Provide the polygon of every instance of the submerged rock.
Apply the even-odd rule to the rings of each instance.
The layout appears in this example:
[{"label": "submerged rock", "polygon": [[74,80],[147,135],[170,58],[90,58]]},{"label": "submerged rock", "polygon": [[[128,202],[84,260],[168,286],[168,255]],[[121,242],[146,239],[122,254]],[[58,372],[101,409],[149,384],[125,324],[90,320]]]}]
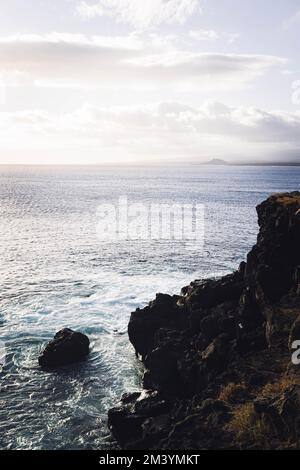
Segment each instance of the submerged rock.
[{"label": "submerged rock", "polygon": [[247,257],[247,263],[242,262],[236,272],[218,279],[198,280],[183,288],[181,296],[157,295],[156,299],[143,309],[137,309],[131,316],[128,327],[129,339],[145,365],[143,385],[150,391],[124,397],[116,408],[109,412],[110,429],[123,448],[154,449],[215,449],[296,448],[300,446],[299,432],[300,394],[300,370],[291,364],[291,343],[300,338],[300,192],[273,195],[257,207],[259,230],[257,242]]},{"label": "submerged rock", "polygon": [[80,361],[86,358],[89,352],[89,340],[87,336],[79,332],[75,332],[71,329],[65,328],[58,332],[41,353],[38,359],[40,366],[52,368]]}]

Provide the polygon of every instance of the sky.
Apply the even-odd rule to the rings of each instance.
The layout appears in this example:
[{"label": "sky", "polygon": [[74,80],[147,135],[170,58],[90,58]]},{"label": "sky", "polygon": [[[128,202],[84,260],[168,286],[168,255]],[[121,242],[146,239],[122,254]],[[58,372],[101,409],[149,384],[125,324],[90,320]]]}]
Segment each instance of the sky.
[{"label": "sky", "polygon": [[212,158],[223,158],[229,161],[300,161],[300,0],[35,0],[0,0],[0,164],[81,164],[206,161]]}]

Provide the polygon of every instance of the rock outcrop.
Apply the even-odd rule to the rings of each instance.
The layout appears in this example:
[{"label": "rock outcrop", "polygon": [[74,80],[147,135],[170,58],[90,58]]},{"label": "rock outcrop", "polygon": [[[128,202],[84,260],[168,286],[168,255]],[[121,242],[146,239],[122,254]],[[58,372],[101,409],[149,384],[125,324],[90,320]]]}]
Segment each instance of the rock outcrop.
[{"label": "rock outcrop", "polygon": [[85,359],[89,352],[89,340],[87,336],[79,332],[75,332],[70,329],[65,328],[54,335],[54,339],[50,341],[40,355],[38,359],[40,366],[49,368],[53,368],[77,362]]},{"label": "rock outcrop", "polygon": [[237,271],[220,279],[196,281],[182,289],[181,296],[158,295],[147,307],[132,313],[128,328],[129,338],[145,367],[142,392],[124,396],[119,404],[109,412],[109,427],[123,449],[210,449],[300,448],[300,367],[291,363],[292,342],[300,338],[300,283],[300,192],[273,195],[257,207],[259,230],[257,242]]}]

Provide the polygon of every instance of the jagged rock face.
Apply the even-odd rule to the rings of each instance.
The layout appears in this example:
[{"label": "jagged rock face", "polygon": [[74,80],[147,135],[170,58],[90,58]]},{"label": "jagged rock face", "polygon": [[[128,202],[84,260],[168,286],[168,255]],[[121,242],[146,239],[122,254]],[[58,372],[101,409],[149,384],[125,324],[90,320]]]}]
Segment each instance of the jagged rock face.
[{"label": "jagged rock face", "polygon": [[[160,294],[145,308],[132,313],[128,328],[129,338],[136,351],[142,358],[145,368],[143,386],[151,392],[145,395],[126,396],[109,415],[109,422],[112,432],[124,448],[160,449],[243,448],[258,448],[263,446],[280,448],[283,444],[278,441],[280,432],[279,427],[266,443],[259,430],[271,428],[271,417],[276,415],[276,425],[286,430],[291,428],[290,438],[295,440],[295,431],[299,427],[291,413],[300,410],[298,392],[289,390],[290,381],[285,378],[285,372],[297,377],[297,371],[291,367],[291,342],[295,340],[299,331],[300,305],[300,192],[272,196],[257,207],[259,225],[260,229],[257,242],[237,271],[220,279],[199,280],[182,289],[181,296],[171,296]],[[249,421],[242,430],[235,430],[245,419],[240,420],[239,411],[244,405]],[[264,387],[268,390],[275,390],[272,396],[265,395]],[[276,379],[284,384],[276,388],[273,383]],[[140,413],[140,401],[147,413]],[[257,430],[251,434],[244,430],[248,428]],[[293,398],[293,406],[288,407],[289,400]],[[230,397],[226,388],[233,389]],[[239,395],[238,405],[234,398]],[[154,412],[153,403],[158,404]]]},{"label": "jagged rock face", "polygon": [[164,326],[174,328],[182,328],[186,320],[181,309],[177,307],[178,296],[171,296],[163,294],[157,294],[156,299],[142,310],[138,309],[132,313],[128,328],[129,339],[134,346],[137,353],[144,357],[153,348],[155,332]]},{"label": "jagged rock face", "polygon": [[79,332],[75,332],[67,328],[58,332],[41,353],[38,359],[40,366],[44,367],[53,368],[83,360],[89,354],[89,340],[87,336]]},{"label": "jagged rock face", "polygon": [[[121,445],[126,445],[127,448],[133,448],[137,449],[144,445],[142,437],[144,434],[144,430],[146,430],[145,435],[147,435],[147,445],[150,446],[158,439],[163,437],[166,424],[169,420],[169,415],[173,405],[171,401],[164,398],[155,391],[147,391],[147,392],[127,394],[123,396],[121,402],[114,408],[110,410],[108,416],[110,428],[115,431],[115,436]],[[158,416],[159,420],[155,420]]]},{"label": "jagged rock face", "polygon": [[236,310],[243,287],[241,276],[238,272],[217,280],[196,281],[183,291],[187,293],[181,297],[158,294],[155,300],[142,310],[138,310],[132,314],[128,326],[129,338],[134,346],[137,353],[141,355],[146,368],[144,383],[145,387],[166,391],[170,394],[175,394],[185,396],[191,395],[200,389],[206,384],[209,374],[213,374],[217,366],[222,367],[226,361],[228,356],[236,346],[235,340],[238,328]]},{"label": "jagged rock face", "polygon": [[257,207],[258,217],[258,221],[260,228],[257,243],[249,253],[247,259],[247,264],[245,276],[247,284],[259,283],[268,301],[272,302],[278,300],[299,282],[300,254],[299,233],[300,235],[300,192],[273,195]]}]

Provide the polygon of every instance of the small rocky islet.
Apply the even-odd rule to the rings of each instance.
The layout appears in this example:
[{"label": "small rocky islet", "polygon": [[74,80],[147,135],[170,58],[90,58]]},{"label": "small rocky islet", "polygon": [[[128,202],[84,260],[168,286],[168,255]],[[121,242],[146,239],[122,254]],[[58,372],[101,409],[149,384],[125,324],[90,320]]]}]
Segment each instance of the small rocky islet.
[{"label": "small rocky islet", "polygon": [[87,336],[80,332],[76,332],[68,328],[64,328],[55,334],[54,338],[49,342],[39,355],[38,361],[40,366],[44,368],[55,368],[75,363],[85,359],[89,353],[89,346],[90,342]]}]

